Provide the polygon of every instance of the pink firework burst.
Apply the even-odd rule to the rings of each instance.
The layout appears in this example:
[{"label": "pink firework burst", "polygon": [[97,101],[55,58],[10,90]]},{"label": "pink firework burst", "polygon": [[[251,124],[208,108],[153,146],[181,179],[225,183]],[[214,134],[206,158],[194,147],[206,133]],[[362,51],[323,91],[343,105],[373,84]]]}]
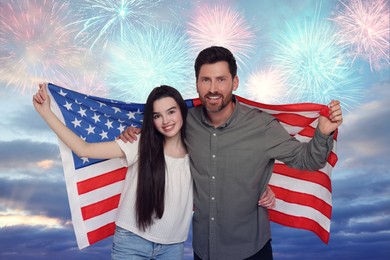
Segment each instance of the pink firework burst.
[{"label": "pink firework burst", "polygon": [[354,62],[357,57],[369,62],[371,70],[379,70],[390,65],[390,61],[389,54],[390,50],[389,39],[390,35],[389,26],[389,19],[390,15],[389,10],[388,1],[384,0],[372,0],[368,1],[358,0],[351,0],[347,3],[340,1],[343,7],[343,9],[339,11],[336,17],[331,19],[338,27],[339,43],[348,47]]},{"label": "pink firework burst", "polygon": [[81,64],[82,51],[73,45],[72,29],[66,27],[65,18],[69,15],[67,3],[45,0],[19,0],[17,1],[11,1],[0,5],[0,47],[1,51],[0,62],[0,80],[8,86],[12,86],[23,93],[27,89],[32,89],[36,88],[38,82],[47,81],[66,77],[66,72],[70,69]]},{"label": "pink firework burst", "polygon": [[287,85],[287,81],[285,77],[281,71],[274,68],[270,68],[266,70],[261,70],[251,74],[248,78],[247,82],[244,85],[244,90],[245,94],[248,98],[259,102],[271,104],[277,104],[286,103],[285,97],[287,96],[284,94],[288,92]]},{"label": "pink firework burst", "polygon": [[189,42],[193,49],[196,53],[203,49],[213,45],[224,46],[233,52],[239,62],[244,63],[243,59],[248,57],[249,54],[253,48],[252,42],[255,36],[246,20],[239,13],[232,10],[229,7],[217,6],[212,7],[204,6],[197,9],[195,14],[192,19],[188,24],[188,28],[187,33],[189,34],[190,38]]}]

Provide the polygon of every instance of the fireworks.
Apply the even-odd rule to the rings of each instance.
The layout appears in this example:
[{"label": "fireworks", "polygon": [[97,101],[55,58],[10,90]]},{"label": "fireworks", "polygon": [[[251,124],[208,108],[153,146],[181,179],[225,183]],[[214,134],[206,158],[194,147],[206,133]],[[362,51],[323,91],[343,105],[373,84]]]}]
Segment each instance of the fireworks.
[{"label": "fireworks", "polygon": [[7,4],[0,4],[0,47],[1,51],[0,62],[0,79],[8,86],[14,86],[23,93],[27,89],[36,88],[38,82],[47,81],[54,78],[61,78],[66,77],[67,70],[81,64],[80,55],[81,52],[72,44],[72,31],[64,26],[64,19],[68,14],[68,7],[65,3],[58,4],[53,1],[25,0],[11,1]]},{"label": "fireworks", "polygon": [[326,22],[320,22],[317,16],[311,20],[298,21],[294,24],[290,24],[287,31],[280,33],[279,37],[275,40],[275,50],[272,60],[283,72],[287,78],[289,90],[286,94],[291,102],[313,102],[326,104],[333,99],[340,99],[347,110],[356,105],[361,97],[361,86],[351,67],[347,65],[347,58],[345,54],[345,49],[337,45],[337,39],[333,28]]},{"label": "fireworks", "polygon": [[150,8],[158,6],[159,0],[149,0],[144,1],[138,0],[86,0],[76,4],[76,11],[81,18],[72,24],[82,25],[83,27],[77,35],[75,39],[78,44],[89,47],[90,51],[98,45],[104,49],[109,41],[124,40],[136,27],[152,20],[153,16],[149,11]]},{"label": "fireworks", "polygon": [[347,46],[353,61],[358,57],[368,62],[369,62],[371,70],[379,70],[390,65],[390,60],[389,54],[390,50],[390,42],[389,44],[390,32],[389,28],[390,24],[389,17],[390,17],[388,1],[382,0],[363,1],[361,0],[351,0],[348,5],[341,1],[340,2],[344,7],[344,9],[339,11],[338,15],[332,19],[338,27],[338,31],[339,39],[338,43]]},{"label": "fireworks", "polygon": [[287,84],[286,80],[283,75],[279,70],[272,68],[267,69],[269,70],[262,70],[258,72],[254,73],[250,75],[246,84],[245,83],[245,88],[247,96],[254,101],[271,104],[277,104],[286,103],[284,99],[286,97],[282,94],[287,92],[286,88]]},{"label": "fireworks", "polygon": [[193,63],[189,56],[184,34],[174,27],[164,26],[147,26],[139,30],[133,32],[132,37],[123,42],[121,46],[117,45],[107,48],[110,55],[110,61],[108,69],[109,73],[107,77],[106,83],[112,90],[115,98],[135,102],[145,102],[150,91],[155,87],[164,84],[172,86],[182,91],[187,91],[187,89],[192,87],[195,82],[192,69]]},{"label": "fireworks", "polygon": [[213,8],[207,6],[199,8],[189,24],[188,33],[190,37],[189,43],[190,43],[194,52],[197,53],[201,50],[210,46],[214,45],[226,47],[235,54],[235,56],[239,62],[244,63],[244,58],[248,58],[248,56],[253,47],[252,42],[254,40],[255,36],[245,19],[238,13],[232,10],[228,7],[216,6]]}]

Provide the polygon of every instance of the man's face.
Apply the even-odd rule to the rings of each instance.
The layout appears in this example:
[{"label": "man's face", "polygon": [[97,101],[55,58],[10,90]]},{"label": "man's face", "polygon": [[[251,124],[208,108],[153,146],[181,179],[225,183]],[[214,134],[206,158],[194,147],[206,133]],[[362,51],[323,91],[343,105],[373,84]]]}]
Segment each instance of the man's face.
[{"label": "man's face", "polygon": [[212,64],[206,64],[202,65],[200,69],[199,74],[197,81],[197,90],[200,99],[203,105],[207,110],[208,112],[215,113],[220,111],[224,108],[231,102],[232,98],[232,92],[237,89],[238,85],[238,79],[237,75],[233,80],[230,73],[228,63],[223,61]]}]

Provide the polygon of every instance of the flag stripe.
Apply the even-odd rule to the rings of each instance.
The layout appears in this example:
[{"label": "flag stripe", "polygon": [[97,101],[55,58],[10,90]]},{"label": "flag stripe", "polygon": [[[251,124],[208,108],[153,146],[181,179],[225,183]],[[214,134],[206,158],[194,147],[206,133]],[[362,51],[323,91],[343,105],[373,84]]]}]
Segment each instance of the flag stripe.
[{"label": "flag stripe", "polygon": [[112,210],[118,207],[120,199],[120,194],[108,198],[81,208],[83,219],[86,220],[97,216]]},{"label": "flag stripe", "polygon": [[90,244],[93,244],[110,236],[114,235],[115,229],[115,222],[111,222],[99,228],[94,230],[87,233],[88,240]]},{"label": "flag stripe", "polygon": [[324,243],[328,244],[329,238],[329,232],[323,228],[314,220],[307,218],[294,216],[277,211],[270,209],[272,210],[269,210],[270,219],[274,222],[282,225],[296,228],[308,230],[313,232],[319,236],[319,237]]},{"label": "flag stripe", "polygon": [[78,191],[80,195],[91,191],[108,185],[116,182],[124,180],[127,172],[127,167],[122,167],[124,168],[117,169],[100,175],[77,183]]},{"label": "flag stripe", "polygon": [[331,217],[331,213],[332,209],[331,205],[330,205],[319,198],[313,195],[299,192],[295,192],[287,189],[272,185],[270,185],[271,188],[274,193],[278,193],[278,199],[291,203],[301,204],[302,205],[311,207],[319,211],[324,215],[329,218]]},{"label": "flag stripe", "polygon": [[311,103],[299,103],[293,104],[273,105],[265,104],[256,102],[242,97],[236,96],[239,101],[248,105],[259,108],[266,109],[272,111],[272,110],[277,111],[299,112],[310,111],[318,111],[319,114],[319,111],[325,106],[323,105]]},{"label": "flag stripe", "polygon": [[276,173],[287,176],[295,178],[299,178],[301,180],[309,181],[315,183],[316,183],[326,188],[330,191],[331,191],[331,181],[328,175],[320,171],[313,172],[295,169],[289,167],[284,164],[275,164],[273,172]]},{"label": "flag stripe", "polygon": [[[317,197],[330,205],[331,205],[331,192],[326,188],[321,185],[314,183],[278,174],[272,174],[269,184],[275,186],[282,187],[289,190],[302,193],[311,194]],[[279,194],[276,194],[276,197],[279,198]],[[301,203],[304,204],[304,202]]]},{"label": "flag stripe", "polygon": [[296,114],[281,113],[279,114],[274,114],[273,116],[279,120],[279,121],[289,125],[292,125],[300,127],[305,127],[311,123],[316,119],[303,116]]}]

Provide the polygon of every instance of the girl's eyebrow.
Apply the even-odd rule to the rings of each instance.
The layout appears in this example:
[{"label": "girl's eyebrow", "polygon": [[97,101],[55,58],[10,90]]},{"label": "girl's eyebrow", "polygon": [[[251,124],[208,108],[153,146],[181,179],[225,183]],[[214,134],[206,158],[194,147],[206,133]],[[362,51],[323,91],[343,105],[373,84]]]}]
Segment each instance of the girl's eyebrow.
[{"label": "girl's eyebrow", "polygon": [[[175,106],[173,106],[169,108],[165,111],[171,111],[169,110],[177,109],[177,107]],[[153,112],[153,114],[161,114],[158,112]]]}]

